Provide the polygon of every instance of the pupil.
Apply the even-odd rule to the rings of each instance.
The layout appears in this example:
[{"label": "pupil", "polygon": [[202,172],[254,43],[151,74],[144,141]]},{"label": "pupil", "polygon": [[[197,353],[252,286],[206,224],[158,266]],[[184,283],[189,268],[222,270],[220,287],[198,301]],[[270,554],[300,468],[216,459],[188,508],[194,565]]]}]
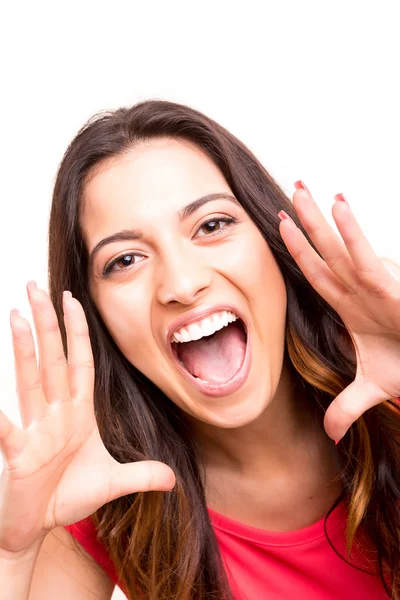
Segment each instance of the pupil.
[{"label": "pupil", "polygon": [[215,230],[216,222],[217,221],[212,221],[208,222],[205,226],[209,231],[212,231],[214,228]]},{"label": "pupil", "polygon": [[[131,257],[128,255],[121,258],[121,263],[122,261],[125,267],[130,265],[132,261],[132,257]],[[125,261],[127,261],[128,262],[123,262]]]}]

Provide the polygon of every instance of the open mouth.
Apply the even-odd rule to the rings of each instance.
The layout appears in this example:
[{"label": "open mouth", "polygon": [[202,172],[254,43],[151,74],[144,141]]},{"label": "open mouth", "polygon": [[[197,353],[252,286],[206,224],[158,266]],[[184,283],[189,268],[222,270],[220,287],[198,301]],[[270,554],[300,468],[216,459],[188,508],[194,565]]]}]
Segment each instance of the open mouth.
[{"label": "open mouth", "polygon": [[173,355],[181,370],[199,387],[206,390],[221,391],[232,383],[235,388],[244,381],[244,368],[247,354],[247,330],[243,321],[231,311],[222,311],[200,321],[182,328],[174,334],[171,343]]}]

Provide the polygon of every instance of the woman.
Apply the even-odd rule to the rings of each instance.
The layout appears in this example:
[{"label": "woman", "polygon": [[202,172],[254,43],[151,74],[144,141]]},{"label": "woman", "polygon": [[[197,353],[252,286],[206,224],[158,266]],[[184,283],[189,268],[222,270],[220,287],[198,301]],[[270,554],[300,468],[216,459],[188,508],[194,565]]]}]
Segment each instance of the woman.
[{"label": "woman", "polygon": [[292,204],[250,151],[223,127],[193,109],[170,102],[149,101],[93,119],[78,134],[66,152],[56,179],[49,229],[49,297],[31,281],[28,290],[38,339],[40,372],[37,366],[29,323],[12,310],[12,329],[23,432],[1,415],[0,438],[6,467],[1,480],[0,564],[10,598],[110,598],[115,582],[132,598],[136,593],[152,600],[291,598],[323,599],[400,597],[400,424],[397,398],[400,394],[400,284],[373,252],[342,195],[337,195],[333,213],[341,238],[329,227],[303,183],[297,182]]}]

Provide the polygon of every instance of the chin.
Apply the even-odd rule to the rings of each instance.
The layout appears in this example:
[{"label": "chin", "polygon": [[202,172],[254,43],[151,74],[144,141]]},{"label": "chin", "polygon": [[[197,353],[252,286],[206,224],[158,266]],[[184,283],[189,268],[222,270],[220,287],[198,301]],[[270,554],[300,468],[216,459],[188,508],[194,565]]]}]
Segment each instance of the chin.
[{"label": "chin", "polygon": [[[248,392],[244,398],[242,395],[242,400],[235,398],[238,394],[233,395],[231,398],[225,398],[223,404],[216,402],[212,406],[208,402],[206,406],[202,405],[201,410],[191,411],[192,416],[196,419],[222,429],[233,429],[246,426],[257,420],[263,413],[269,404],[267,400],[269,396],[267,391],[263,392],[258,388],[256,393]],[[201,402],[196,403],[196,409],[200,409]]]}]

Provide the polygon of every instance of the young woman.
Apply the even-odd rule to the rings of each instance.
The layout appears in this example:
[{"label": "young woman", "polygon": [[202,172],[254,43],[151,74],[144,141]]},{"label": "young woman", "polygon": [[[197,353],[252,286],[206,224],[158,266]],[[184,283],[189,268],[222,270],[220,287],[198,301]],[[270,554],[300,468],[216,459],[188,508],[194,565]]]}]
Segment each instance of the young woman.
[{"label": "young woman", "polygon": [[0,479],[0,564],[3,599],[109,599],[116,582],[130,598],[143,597],[153,600],[240,600],[296,598],[316,600],[400,598],[400,365],[400,283],[373,252],[343,196],[338,194],[332,211],[340,236],[327,224],[305,185],[297,181],[292,204],[251,152],[224,128],[190,107],[163,101],[149,101],[93,119],[75,136],[62,161],[55,185],[49,232],[49,296],[30,281],[28,290],[39,347],[39,368],[28,322],[13,309],[11,319],[22,430],[0,414],[0,441],[6,467]]}]

